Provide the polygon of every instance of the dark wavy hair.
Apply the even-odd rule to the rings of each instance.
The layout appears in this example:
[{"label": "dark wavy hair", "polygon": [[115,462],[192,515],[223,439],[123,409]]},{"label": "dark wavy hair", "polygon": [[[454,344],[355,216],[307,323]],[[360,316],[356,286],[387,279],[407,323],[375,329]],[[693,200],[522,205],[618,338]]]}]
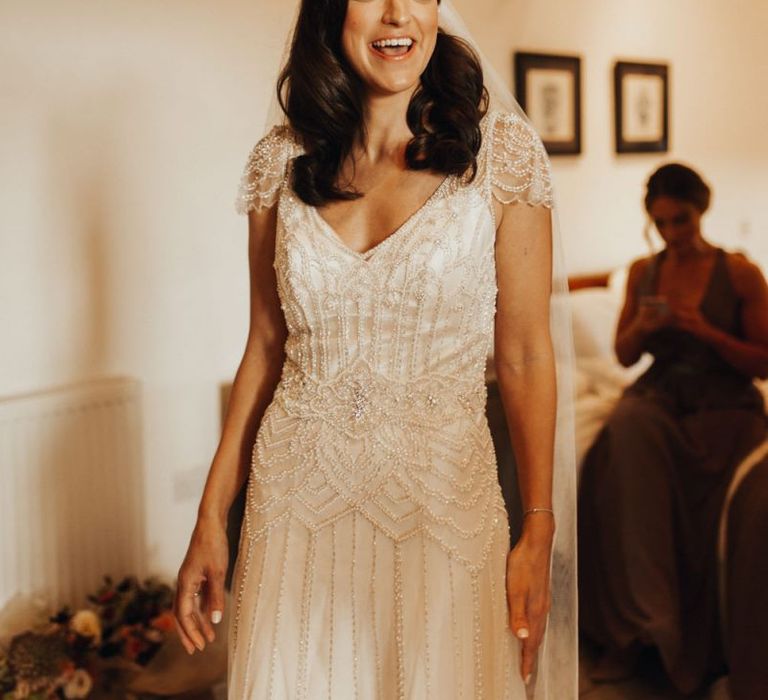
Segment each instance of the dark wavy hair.
[{"label": "dark wavy hair", "polygon": [[710,205],[711,199],[711,188],[696,171],[689,167],[679,163],[670,163],[659,168],[651,175],[647,183],[644,205],[648,212],[653,202],[658,197],[665,196],[691,204],[701,213],[706,212]]},{"label": "dark wavy hair", "polygon": [[[365,136],[363,119],[365,86],[343,56],[341,41],[348,0],[302,0],[288,61],[279,78],[277,88],[279,102],[305,152],[294,161],[292,188],[306,204],[318,206],[333,200],[350,200],[362,196],[359,192],[338,186],[339,173],[357,138]],[[477,168],[476,158],[481,142],[480,121],[487,109],[488,100],[479,59],[470,46],[458,38],[438,30],[435,50],[408,107],[407,122],[414,136],[407,145],[406,162],[410,169],[461,175],[469,171],[470,178],[474,178]]]}]

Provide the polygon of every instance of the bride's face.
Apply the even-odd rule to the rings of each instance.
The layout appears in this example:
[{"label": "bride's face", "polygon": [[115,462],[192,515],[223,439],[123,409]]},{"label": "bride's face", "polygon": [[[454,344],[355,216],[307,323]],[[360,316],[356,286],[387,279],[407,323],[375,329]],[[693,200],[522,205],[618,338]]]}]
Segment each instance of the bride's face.
[{"label": "bride's face", "polygon": [[342,33],[342,49],[351,66],[373,95],[388,95],[415,89],[434,51],[438,25],[438,0],[349,0]]}]

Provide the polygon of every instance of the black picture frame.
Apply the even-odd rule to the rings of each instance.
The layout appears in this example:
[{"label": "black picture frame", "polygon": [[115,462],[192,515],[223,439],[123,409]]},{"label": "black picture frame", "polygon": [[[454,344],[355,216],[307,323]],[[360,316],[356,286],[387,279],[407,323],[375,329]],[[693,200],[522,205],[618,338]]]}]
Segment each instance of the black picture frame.
[{"label": "black picture frame", "polygon": [[626,61],[617,61],[614,68],[615,149],[617,153],[663,153],[668,151],[670,146],[669,103],[669,65],[664,63],[646,63]]},{"label": "black picture frame", "polygon": [[515,90],[518,101],[542,139],[547,152],[551,155],[579,155],[582,151],[581,57],[577,56],[526,52],[518,51],[514,55]]}]

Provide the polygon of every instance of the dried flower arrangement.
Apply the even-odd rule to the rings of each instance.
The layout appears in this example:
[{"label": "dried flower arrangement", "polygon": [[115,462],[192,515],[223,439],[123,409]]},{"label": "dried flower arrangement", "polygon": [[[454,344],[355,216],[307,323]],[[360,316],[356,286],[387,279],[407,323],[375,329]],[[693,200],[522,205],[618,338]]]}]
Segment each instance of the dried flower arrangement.
[{"label": "dried flower arrangement", "polygon": [[116,583],[108,575],[96,593],[87,597],[92,606],[72,613],[69,607],[62,608],[42,625],[15,635],[5,649],[0,648],[0,699],[5,700],[47,700],[53,698],[87,698],[97,683],[112,684],[115,679],[115,669],[144,667],[163,645],[169,633],[175,631],[171,609],[174,593],[171,587],[152,577],[140,583],[135,577],[127,577]]}]

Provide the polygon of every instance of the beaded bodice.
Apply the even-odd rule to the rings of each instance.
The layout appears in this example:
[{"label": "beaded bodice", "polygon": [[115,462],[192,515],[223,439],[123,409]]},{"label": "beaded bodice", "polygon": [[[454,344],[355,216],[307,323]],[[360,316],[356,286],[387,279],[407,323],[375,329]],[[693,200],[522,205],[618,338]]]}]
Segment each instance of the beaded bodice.
[{"label": "beaded bodice", "polygon": [[551,188],[541,142],[517,116],[495,113],[485,117],[477,174],[472,183],[450,175],[420,209],[386,239],[364,254],[350,250],[314,208],[303,203],[290,188],[290,162],[301,150],[284,127],[275,129],[256,146],[245,170],[239,202],[241,212],[278,202],[275,265],[279,296],[288,331],[285,365],[273,399],[262,420],[254,448],[246,517],[246,533],[255,538],[291,513],[316,532],[354,509],[397,542],[421,530],[470,568],[483,566],[493,526],[504,513],[492,444],[485,416],[485,364],[492,347],[497,286],[494,260],[495,222],[491,198],[547,206],[551,205]]}]

